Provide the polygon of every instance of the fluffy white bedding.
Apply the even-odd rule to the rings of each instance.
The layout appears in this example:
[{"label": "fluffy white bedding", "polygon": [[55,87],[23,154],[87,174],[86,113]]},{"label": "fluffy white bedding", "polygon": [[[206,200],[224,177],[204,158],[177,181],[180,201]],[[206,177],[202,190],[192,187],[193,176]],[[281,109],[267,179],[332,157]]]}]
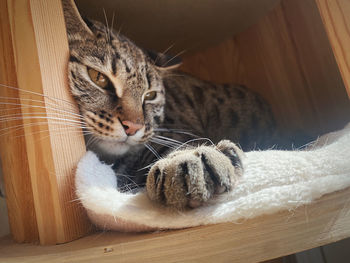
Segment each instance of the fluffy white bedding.
[{"label": "fluffy white bedding", "polygon": [[303,204],[307,204],[324,195],[350,186],[350,123],[343,130],[324,135],[309,150],[299,151],[279,151],[275,150],[247,152],[244,162],[245,171],[243,176],[233,191],[216,198],[207,205],[196,209],[180,212],[175,212],[151,202],[145,192],[134,194],[119,193],[116,188],[116,178],[111,167],[100,162],[94,153],[88,151],[78,165],[76,176],[76,192],[93,223],[103,229],[134,232],[159,229],[173,229],[252,218],[264,214],[270,214],[281,210],[292,209]]}]

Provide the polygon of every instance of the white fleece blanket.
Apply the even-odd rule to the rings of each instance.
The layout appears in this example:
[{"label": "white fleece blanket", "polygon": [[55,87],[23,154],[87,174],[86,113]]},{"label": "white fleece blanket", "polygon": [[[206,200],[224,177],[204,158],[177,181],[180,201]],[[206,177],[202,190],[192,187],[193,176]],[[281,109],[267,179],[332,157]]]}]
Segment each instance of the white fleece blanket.
[{"label": "white fleece blanket", "polygon": [[243,163],[245,169],[244,174],[234,190],[215,199],[205,206],[196,209],[180,212],[175,212],[151,202],[144,191],[134,195],[118,192],[116,188],[116,178],[111,167],[100,162],[94,153],[88,152],[81,160],[76,171],[76,194],[86,209],[92,222],[103,229],[134,232],[161,229],[174,229],[246,219],[276,212],[282,210],[293,209],[301,205],[307,204],[326,194],[350,187],[350,122],[343,130],[324,135],[308,150],[300,151],[284,151],[272,150],[247,152]]}]

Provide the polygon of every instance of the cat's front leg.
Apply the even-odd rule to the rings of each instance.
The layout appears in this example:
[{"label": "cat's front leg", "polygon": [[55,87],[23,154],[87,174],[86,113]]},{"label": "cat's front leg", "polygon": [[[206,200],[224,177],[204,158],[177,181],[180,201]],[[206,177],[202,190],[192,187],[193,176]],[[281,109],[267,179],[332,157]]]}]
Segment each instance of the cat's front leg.
[{"label": "cat's front leg", "polygon": [[167,157],[156,162],[148,174],[146,187],[148,195],[150,199],[175,208],[182,209],[189,207],[194,208],[202,205],[212,198],[214,195],[223,193],[232,190],[237,180],[243,173],[242,159],[245,155],[235,144],[226,140],[220,141],[216,146],[202,146],[192,149],[179,150],[171,153]]}]

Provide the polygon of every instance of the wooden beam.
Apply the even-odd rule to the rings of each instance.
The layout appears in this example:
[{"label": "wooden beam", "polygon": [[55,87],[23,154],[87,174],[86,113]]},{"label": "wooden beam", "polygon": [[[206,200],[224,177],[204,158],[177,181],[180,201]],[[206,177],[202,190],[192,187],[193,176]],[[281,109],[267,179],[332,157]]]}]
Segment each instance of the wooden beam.
[{"label": "wooden beam", "polygon": [[[32,192],[26,148],[23,130],[17,131],[14,129],[9,129],[9,127],[23,125],[21,120],[14,121],[10,123],[1,121],[2,116],[10,114],[21,114],[21,110],[17,107],[12,105],[2,103],[15,103],[20,100],[14,100],[0,99],[0,152],[5,183],[9,221],[12,234],[15,240],[19,242],[30,242],[38,240],[38,232],[34,208],[33,192]],[[0,15],[1,19],[0,28],[0,84],[8,85],[17,87],[17,76],[15,62],[15,56],[12,44],[13,43],[9,19],[7,1],[0,1]],[[0,97],[19,98],[19,93],[17,90],[5,88],[4,86],[0,86]],[[17,136],[15,140],[13,138]]]},{"label": "wooden beam", "polygon": [[[14,184],[14,178],[28,177],[29,173],[31,185],[26,190],[31,189],[30,196],[33,200],[36,222],[39,239],[41,244],[53,244],[67,242],[82,236],[90,229],[84,211],[75,199],[74,190],[74,170],[78,161],[85,151],[85,145],[79,123],[78,111],[74,105],[67,87],[66,69],[68,53],[68,46],[62,9],[60,0],[19,0],[2,3],[8,15],[6,22],[10,30],[11,41],[7,41],[7,50],[12,51],[14,55],[4,53],[15,67],[9,68],[5,66],[4,70],[16,80],[10,84],[19,88],[9,101],[20,102],[20,121],[24,128],[20,148],[18,145],[19,141],[15,138],[6,141],[5,137],[0,137],[7,148],[26,149],[11,156],[12,159],[27,160],[27,166],[18,165],[18,173],[10,172],[13,164],[5,160],[3,164],[7,185]],[[10,203],[16,200],[9,196],[8,200],[10,213],[19,213],[26,209],[25,203],[19,203],[16,208]],[[11,230],[16,227],[10,218]],[[7,122],[9,127],[16,126],[13,122]],[[21,241],[26,241],[18,237],[13,233],[16,240]],[[12,89],[1,87],[6,93]],[[6,151],[2,152],[2,156],[8,155]],[[2,33],[3,39],[8,38]],[[18,195],[25,196],[25,192]]]},{"label": "wooden beam", "polygon": [[350,2],[347,0],[315,0],[318,6],[324,25],[325,29],[327,33],[336,59],[345,84],[349,98],[350,98],[350,15]]},{"label": "wooden beam", "polygon": [[57,246],[42,247],[33,245],[15,245],[9,238],[0,240],[0,261],[12,263],[21,262],[48,262],[52,263],[65,261],[77,263],[82,262],[153,262],[236,262],[245,263],[258,262],[290,254],[340,240],[350,236],[350,204],[349,200],[350,188],[327,195],[307,206],[301,206],[291,211],[286,211],[239,222],[191,228],[182,230],[153,233],[129,234],[113,232],[105,232],[97,233],[70,243]]}]

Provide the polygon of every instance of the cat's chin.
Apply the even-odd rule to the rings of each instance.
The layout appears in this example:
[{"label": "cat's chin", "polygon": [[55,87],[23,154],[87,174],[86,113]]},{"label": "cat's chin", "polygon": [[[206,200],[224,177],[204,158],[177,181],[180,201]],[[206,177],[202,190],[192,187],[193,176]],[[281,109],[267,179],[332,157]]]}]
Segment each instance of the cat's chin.
[{"label": "cat's chin", "polygon": [[97,146],[101,152],[106,153],[109,155],[118,156],[123,155],[127,152],[129,151],[132,146],[128,143],[126,142],[122,142],[104,141],[100,141]]},{"label": "cat's chin", "polygon": [[96,143],[92,144],[88,149],[93,151],[99,155],[101,157],[106,160],[112,160],[116,158],[114,157],[120,156],[132,151],[138,150],[142,145],[129,138],[130,139],[124,140],[126,141],[108,140],[100,140]]}]

